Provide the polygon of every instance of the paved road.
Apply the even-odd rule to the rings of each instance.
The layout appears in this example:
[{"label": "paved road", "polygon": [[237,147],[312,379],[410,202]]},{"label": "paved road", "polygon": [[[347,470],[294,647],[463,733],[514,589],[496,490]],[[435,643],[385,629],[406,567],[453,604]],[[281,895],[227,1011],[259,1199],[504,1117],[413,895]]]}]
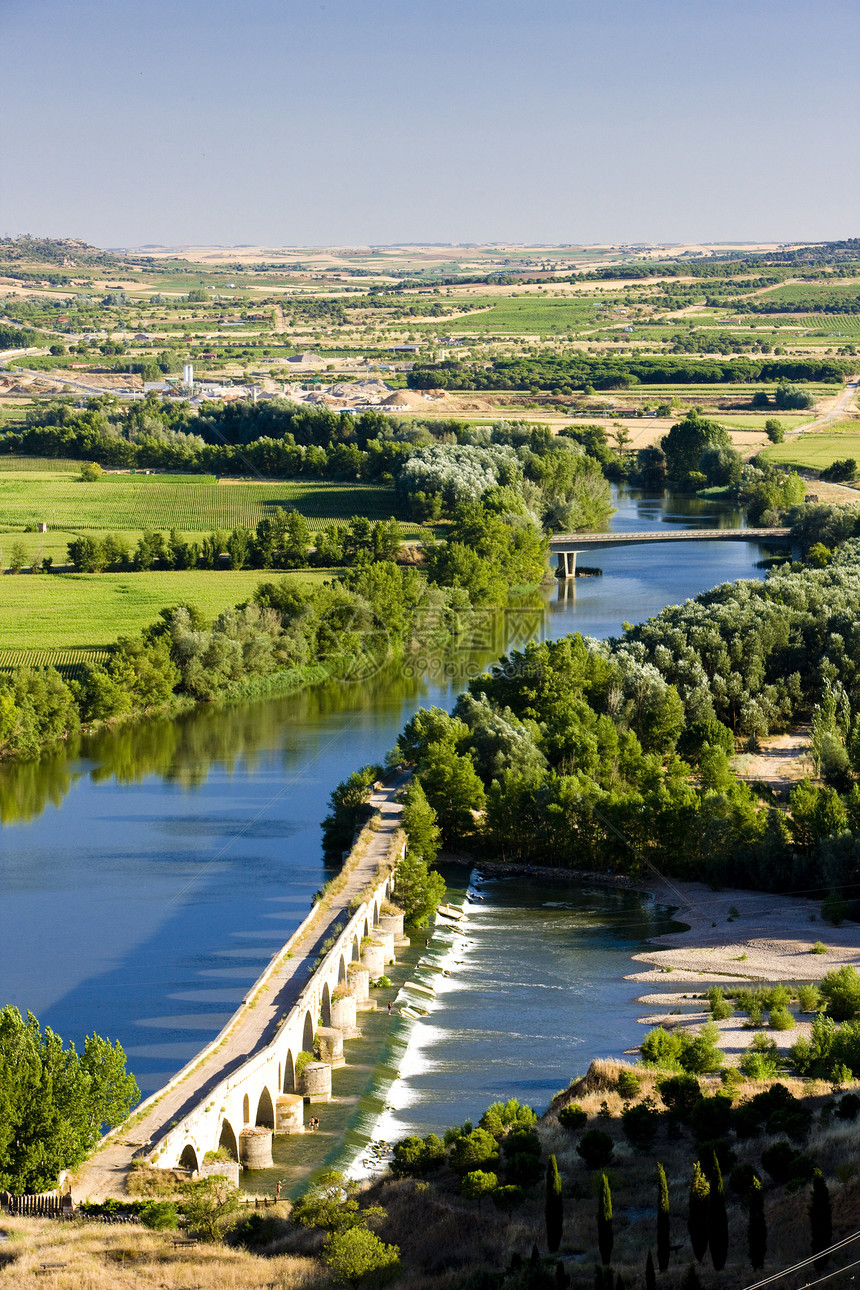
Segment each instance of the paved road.
[{"label": "paved road", "polygon": [[[125,1196],[124,1182],[136,1150],[144,1143],[157,1140],[171,1124],[187,1115],[194,1107],[207,1098],[214,1087],[273,1039],[279,1020],[293,1007],[309,978],[309,970],[336,920],[344,913],[353,897],[364,889],[387,860],[403,809],[393,800],[403,781],[398,781],[372,794],[371,805],[380,814],[382,822],[360,859],[354,865],[341,892],[320,909],[320,916],[301,934],[288,942],[277,954],[278,965],[258,995],[254,986],[247,997],[256,996],[255,1007],[241,1009],[214,1042],[215,1050],[197,1066],[192,1058],[181,1081],[145,1112],[143,1120],[130,1126],[127,1136],[121,1132],[78,1170],[71,1184],[76,1199],[101,1200],[108,1196]],[[288,947],[294,957],[285,958]]]}]

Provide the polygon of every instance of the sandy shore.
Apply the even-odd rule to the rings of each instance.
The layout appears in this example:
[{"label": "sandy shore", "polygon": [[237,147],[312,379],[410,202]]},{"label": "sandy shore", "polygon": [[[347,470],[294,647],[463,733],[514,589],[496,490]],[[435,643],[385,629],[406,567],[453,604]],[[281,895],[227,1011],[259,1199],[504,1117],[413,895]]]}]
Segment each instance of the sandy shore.
[{"label": "sandy shore", "polygon": [[[820,921],[820,902],[759,892],[733,891],[715,892],[700,883],[655,884],[651,889],[657,902],[676,907],[676,917],[688,929],[653,938],[647,949],[633,956],[634,962],[647,966],[625,978],[641,984],[663,984],[672,988],[642,995],[638,1001],[649,1009],[639,1018],[643,1025],[687,1026],[695,1030],[710,1019],[703,993],[709,985],[738,986],[746,984],[815,982],[845,963],[860,968],[860,927],[853,925],[836,928]],[[750,1045],[757,1030],[745,1026],[747,1014],[741,1013],[717,1024],[721,1034],[719,1045],[730,1061]],[[795,1005],[790,1009],[797,1023],[790,1031],[766,1031],[782,1050],[790,1047],[801,1034],[808,1034],[814,1014],[801,1014]],[[817,941],[827,946],[827,953],[811,953]]]}]

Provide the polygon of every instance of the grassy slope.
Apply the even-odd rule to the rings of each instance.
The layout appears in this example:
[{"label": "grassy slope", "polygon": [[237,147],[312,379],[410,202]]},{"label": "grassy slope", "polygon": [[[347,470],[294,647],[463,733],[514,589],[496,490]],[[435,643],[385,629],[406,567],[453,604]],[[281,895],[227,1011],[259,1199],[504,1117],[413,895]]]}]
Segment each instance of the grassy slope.
[{"label": "grassy slope", "polygon": [[119,636],[134,633],[155,620],[161,608],[183,602],[193,603],[209,616],[248,599],[260,582],[286,577],[302,586],[312,586],[333,575],[331,571],[315,570],[286,574],[276,571],[180,571],[118,574],[6,575],[0,579],[0,665],[23,662],[24,658],[10,657],[9,652],[102,647],[115,641]]}]

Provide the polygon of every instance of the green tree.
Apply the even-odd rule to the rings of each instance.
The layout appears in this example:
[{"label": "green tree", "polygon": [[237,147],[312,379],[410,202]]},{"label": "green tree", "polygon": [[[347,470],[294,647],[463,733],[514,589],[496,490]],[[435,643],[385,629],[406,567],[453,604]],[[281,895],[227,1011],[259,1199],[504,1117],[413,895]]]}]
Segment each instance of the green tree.
[{"label": "green tree", "polygon": [[383,772],[381,766],[369,764],[354,772],[333,790],[329,799],[330,810],[322,823],[324,853],[330,862],[342,860],[344,852],[351,847],[354,835],[370,818],[369,803],[374,784]]},{"label": "green tree", "polygon": [[12,544],[8,568],[11,573],[16,574],[20,572],[26,560],[26,548],[19,540]]},{"label": "green tree", "polygon": [[748,1249],[751,1265],[756,1272],[764,1266],[767,1246],[767,1228],[764,1207],[764,1194],[760,1180],[754,1175],[751,1182],[747,1198],[748,1212],[748,1226],[747,1231]]},{"label": "green tree", "polygon": [[[812,1255],[819,1255],[832,1244],[832,1216],[829,1190],[820,1169],[816,1169],[813,1178],[809,1206],[809,1214]],[[827,1264],[827,1256],[816,1259],[816,1267],[820,1269]]]},{"label": "green tree", "polygon": [[606,1266],[610,1265],[614,1240],[611,1189],[605,1172],[601,1178],[600,1191],[598,1199],[597,1214],[598,1245],[602,1264]]},{"label": "green tree", "polygon": [[657,1166],[658,1188],[657,1227],[657,1251],[658,1265],[661,1272],[665,1272],[669,1266],[670,1258],[670,1211],[668,1183],[664,1167],[659,1162]]},{"label": "green tree", "polygon": [[436,811],[429,804],[420,780],[413,777],[402,795],[403,809],[401,819],[401,825],[407,834],[410,852],[424,860],[428,864],[432,864],[438,854],[442,830],[438,828]]},{"label": "green tree", "polygon": [[653,1258],[650,1248],[646,1258],[645,1281],[645,1290],[657,1290],[657,1284]]},{"label": "green tree", "polygon": [[845,965],[826,974],[820,985],[820,992],[826,1003],[827,1014],[838,1022],[852,1020],[860,1014],[860,975],[852,965]]},{"label": "green tree", "polygon": [[765,422],[764,428],[769,440],[773,443],[780,443],[784,441],[785,435],[785,431],[781,422],[775,418],[768,418]]},{"label": "green tree", "polygon": [[362,1227],[354,1227],[342,1232],[334,1232],[327,1237],[323,1247],[322,1257],[336,1282],[351,1286],[369,1285],[378,1286],[397,1276],[400,1265],[400,1251],[398,1246],[385,1244],[371,1231]]},{"label": "green tree", "polygon": [[84,482],[95,482],[102,478],[104,474],[102,467],[98,464],[94,462],[86,462],[81,466],[80,479]]},{"label": "green tree", "polygon": [[220,1174],[184,1184],[180,1190],[182,1208],[185,1215],[188,1230],[213,1241],[220,1239],[224,1230],[239,1211],[241,1200],[241,1191]]},{"label": "green tree", "polygon": [[444,899],[446,889],[444,880],[438,872],[430,870],[423,859],[408,852],[396,869],[396,895],[398,904],[404,911],[406,924],[413,927],[426,926],[429,918]]},{"label": "green tree", "polygon": [[470,756],[459,754],[449,741],[440,741],[427,747],[419,769],[419,775],[429,803],[435,811],[444,836],[449,841],[456,842],[475,831],[474,812],[482,809],[486,801],[485,791]]},{"label": "green tree", "polygon": [[140,1095],[134,1079],[125,1069],[125,1055],[120,1045],[93,1035],[86,1039],[83,1053],[78,1054],[72,1044],[64,1049],[62,1039],[47,1027],[43,1034],[36,1018],[28,1012],[26,1022],[16,1008],[8,1006],[0,1011],[0,1187],[16,1192],[39,1191],[55,1186],[59,1170],[80,1164],[99,1139],[104,1125],[112,1127],[123,1120]]},{"label": "green tree", "polygon": [[498,1186],[498,1176],[494,1172],[479,1170],[475,1170],[468,1173],[462,1178],[460,1186],[461,1193],[467,1198],[477,1201],[479,1213],[481,1209],[481,1204],[484,1197],[493,1193]]},{"label": "green tree", "polygon": [[689,1196],[688,1229],[694,1254],[697,1260],[701,1262],[708,1247],[709,1196],[710,1188],[699,1161],[695,1161],[693,1167]]},{"label": "green tree", "polygon": [[560,1247],[563,1231],[563,1220],[564,1222],[562,1184],[555,1155],[550,1155],[547,1166],[546,1177],[545,1217],[547,1239],[547,1248],[550,1253],[555,1253]]}]

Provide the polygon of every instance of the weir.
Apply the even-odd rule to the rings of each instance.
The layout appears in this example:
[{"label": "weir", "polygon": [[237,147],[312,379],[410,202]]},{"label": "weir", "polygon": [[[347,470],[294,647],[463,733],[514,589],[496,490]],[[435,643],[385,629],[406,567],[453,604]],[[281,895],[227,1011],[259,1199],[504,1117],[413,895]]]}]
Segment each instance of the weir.
[{"label": "weir", "polygon": [[[123,1193],[124,1180],[136,1157],[162,1169],[187,1169],[194,1174],[225,1173],[238,1182],[239,1166],[251,1169],[272,1167],[272,1136],[304,1132],[304,1106],[332,1098],[332,1070],[344,1064],[343,1039],[360,1036],[357,1015],[376,1006],[369,998],[369,980],[382,976],[398,945],[409,945],[403,933],[403,913],[388,901],[396,886],[396,866],[405,853],[405,839],[400,826],[401,806],[394,800],[401,783],[376,787],[369,802],[376,816],[361,834],[345,863],[338,892],[313,910],[276,955],[221,1033],[162,1089],[143,1102],[129,1120],[109,1134],[75,1178],[76,1195],[94,1200]],[[347,920],[320,962],[316,960],[322,942],[345,916]],[[233,1163],[205,1159],[220,1149]]]}]

